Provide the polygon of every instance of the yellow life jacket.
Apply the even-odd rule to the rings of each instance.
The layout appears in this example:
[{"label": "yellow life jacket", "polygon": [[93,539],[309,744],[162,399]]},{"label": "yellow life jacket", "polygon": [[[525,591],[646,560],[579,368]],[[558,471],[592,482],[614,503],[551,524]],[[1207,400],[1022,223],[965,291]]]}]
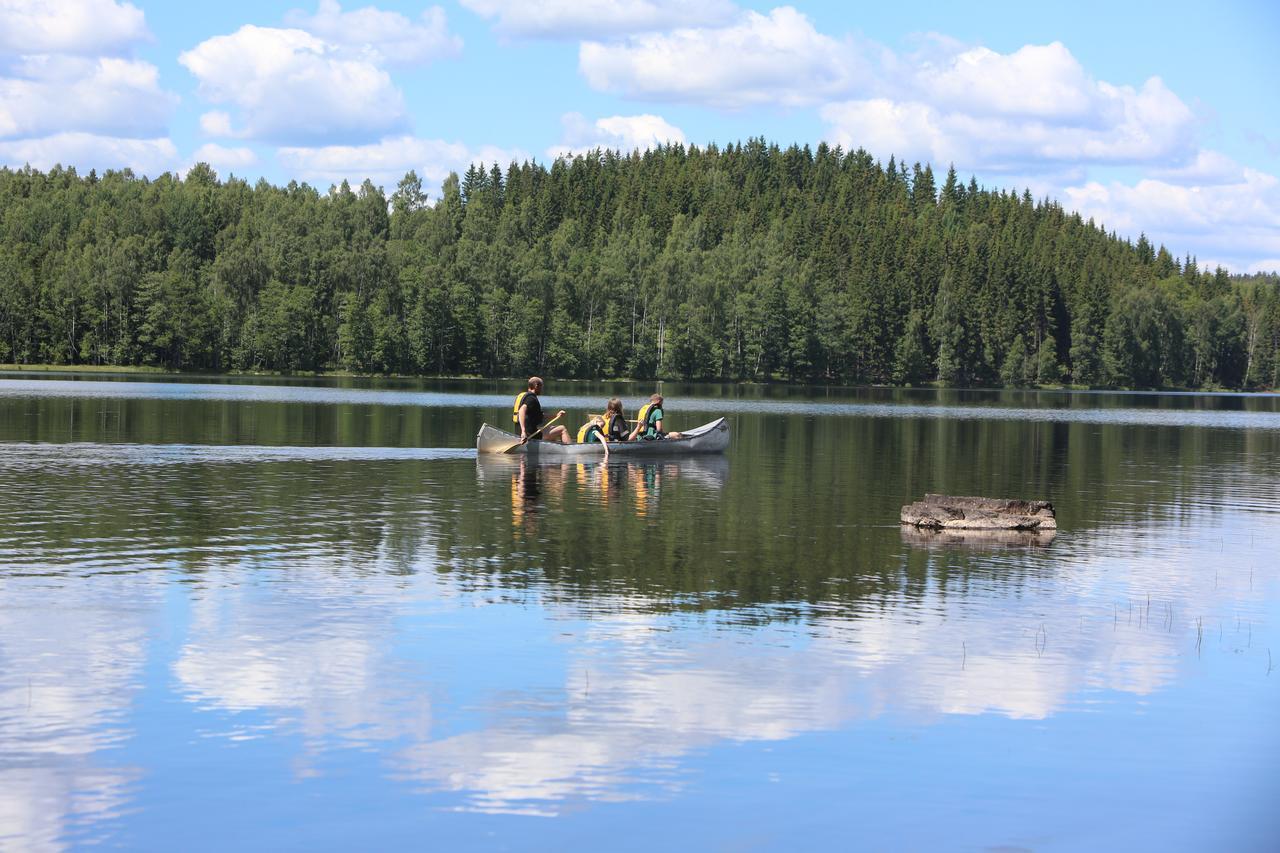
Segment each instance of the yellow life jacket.
[{"label": "yellow life jacket", "polygon": [[640,408],[637,417],[637,422],[643,425],[643,434],[656,434],[657,428],[654,423],[650,423],[649,418],[650,413],[656,408],[662,408],[651,401]]},{"label": "yellow life jacket", "polygon": [[578,430],[577,437],[577,443],[584,444],[589,442],[592,431],[601,432],[601,441],[607,441],[607,435],[603,434],[598,426],[594,423],[589,421]]},{"label": "yellow life jacket", "polygon": [[526,397],[533,392],[531,391],[527,390],[516,396],[512,412],[512,417],[513,423],[519,426],[519,412],[520,408],[524,403]]}]

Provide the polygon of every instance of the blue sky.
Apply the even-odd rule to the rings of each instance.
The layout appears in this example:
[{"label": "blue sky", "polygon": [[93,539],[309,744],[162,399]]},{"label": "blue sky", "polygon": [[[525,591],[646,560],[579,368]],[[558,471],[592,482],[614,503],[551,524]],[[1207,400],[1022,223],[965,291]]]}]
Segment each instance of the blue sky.
[{"label": "blue sky", "polygon": [[186,4],[112,0],[0,0],[0,164],[104,169],[125,166],[150,175],[208,160],[220,173],[317,184],[370,177],[388,188],[411,167],[432,185],[474,160],[540,159],[599,146],[634,148],[667,141],[722,143],[760,135],[783,144],[828,142],[960,170],[988,186],[1029,187],[1130,236],[1144,231],[1176,252],[1239,271],[1280,268],[1280,73],[1273,55],[1280,31],[1280,8],[1263,2],[1197,3],[953,4],[743,3],[730,0],[559,0],[547,3],[470,0],[440,3],[377,0]]}]

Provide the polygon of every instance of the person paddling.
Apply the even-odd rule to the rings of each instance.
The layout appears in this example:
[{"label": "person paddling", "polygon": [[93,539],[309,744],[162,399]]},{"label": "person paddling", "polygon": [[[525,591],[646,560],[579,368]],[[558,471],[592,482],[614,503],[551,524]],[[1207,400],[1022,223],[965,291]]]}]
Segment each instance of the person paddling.
[{"label": "person paddling", "polygon": [[664,424],[663,395],[656,394],[651,395],[650,402],[641,408],[638,414],[636,425],[630,436],[630,440],[640,439],[644,440],[677,439],[682,437],[681,433],[675,432],[668,433],[663,430]]},{"label": "person paddling", "polygon": [[[535,435],[545,421],[539,398],[543,388],[543,381],[540,377],[534,376],[528,379],[527,390],[516,396],[513,408],[513,420],[519,429],[521,445],[540,436]],[[542,432],[540,438],[551,441],[558,441],[564,444],[571,443],[568,432],[562,425],[550,426]],[[559,410],[554,419],[565,416],[564,410]]]}]

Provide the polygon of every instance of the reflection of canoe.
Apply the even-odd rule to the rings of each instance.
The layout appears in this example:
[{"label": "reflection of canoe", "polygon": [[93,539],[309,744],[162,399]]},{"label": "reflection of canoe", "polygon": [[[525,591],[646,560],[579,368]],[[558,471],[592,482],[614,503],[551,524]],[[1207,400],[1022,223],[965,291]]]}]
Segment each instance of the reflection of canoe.
[{"label": "reflection of canoe", "polygon": [[[722,418],[683,433],[681,438],[651,441],[615,442],[610,445],[610,458],[615,460],[640,456],[663,456],[721,452],[729,445],[730,431],[726,419]],[[535,441],[513,449],[511,453],[552,461],[602,457],[605,448],[599,443],[565,445],[547,441]],[[482,453],[501,453],[518,441],[520,437],[483,423],[477,437],[477,452]]]},{"label": "reflection of canoe", "polygon": [[638,481],[656,476],[675,478],[710,489],[722,489],[728,477],[729,463],[722,455],[700,455],[687,458],[670,458],[648,457],[604,461],[602,457],[578,460],[551,459],[528,456],[493,454],[478,454],[476,458],[478,475],[482,481],[501,481],[502,478],[540,476],[549,479],[557,475],[566,476],[571,469],[576,469],[584,465],[593,470],[598,467],[607,466],[608,470],[629,480]]}]

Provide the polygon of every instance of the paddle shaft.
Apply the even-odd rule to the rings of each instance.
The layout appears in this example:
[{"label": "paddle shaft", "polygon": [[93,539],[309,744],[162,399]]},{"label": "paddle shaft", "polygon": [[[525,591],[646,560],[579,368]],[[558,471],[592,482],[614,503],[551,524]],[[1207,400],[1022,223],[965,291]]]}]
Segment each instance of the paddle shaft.
[{"label": "paddle shaft", "polygon": [[516,442],[504,450],[503,453],[508,453],[517,447],[531,440],[545,429],[551,426],[563,416],[558,415],[545,423],[532,433],[524,440]]}]

